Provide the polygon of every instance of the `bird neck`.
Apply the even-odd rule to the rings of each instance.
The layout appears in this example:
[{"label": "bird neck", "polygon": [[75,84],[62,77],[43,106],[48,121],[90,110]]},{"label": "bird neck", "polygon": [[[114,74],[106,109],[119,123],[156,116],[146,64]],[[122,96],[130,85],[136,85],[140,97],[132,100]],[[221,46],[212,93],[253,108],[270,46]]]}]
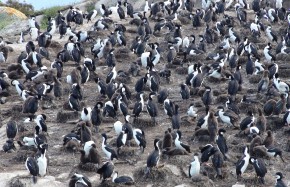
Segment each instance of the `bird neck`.
[{"label": "bird neck", "polygon": [[103,143],[102,141],[103,145],[106,145],[106,139],[107,138],[103,137]]},{"label": "bird neck", "polygon": [[117,173],[114,173],[112,177],[112,181],[114,182],[118,175]]}]

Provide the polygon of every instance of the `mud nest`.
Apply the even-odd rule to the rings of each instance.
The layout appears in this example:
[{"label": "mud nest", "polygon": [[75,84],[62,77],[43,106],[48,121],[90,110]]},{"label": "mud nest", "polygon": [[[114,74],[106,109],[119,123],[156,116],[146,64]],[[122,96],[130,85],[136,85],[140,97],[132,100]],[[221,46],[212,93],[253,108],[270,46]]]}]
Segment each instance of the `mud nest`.
[{"label": "mud nest", "polygon": [[151,174],[150,172],[147,176],[145,175],[146,167],[139,167],[134,171],[133,176],[136,181],[145,182],[161,182],[168,181],[168,178],[173,175],[173,174],[169,168],[165,168],[165,167],[157,169],[155,169],[157,168],[151,169]]},{"label": "mud nest", "polygon": [[34,155],[36,151],[30,150],[18,150],[16,154],[12,159],[13,161],[22,163],[26,161],[27,157],[33,156]]},{"label": "mud nest", "polygon": [[188,69],[185,67],[176,67],[175,72],[178,74],[182,75],[186,75],[188,73]]},{"label": "mud nest", "polygon": [[61,123],[66,123],[67,121],[74,120],[78,119],[78,112],[70,111],[64,111],[62,110],[57,113],[56,122]]},{"label": "mud nest", "polygon": [[262,76],[262,74],[258,74],[256,75],[251,75],[249,78],[249,83],[254,84],[260,83],[258,82],[261,80]]},{"label": "mud nest", "polygon": [[11,179],[9,183],[9,187],[24,187],[27,185],[23,183],[22,183],[20,179],[18,178],[20,177],[15,177]]},{"label": "mud nest", "polygon": [[78,168],[82,170],[92,172],[96,172],[98,168],[97,164],[92,163],[88,162],[90,163],[84,163],[86,164],[80,163],[79,162]]},{"label": "mud nest", "polygon": [[143,129],[149,127],[153,127],[159,124],[156,123],[155,124],[151,118],[134,118],[132,125],[137,128],[141,128]]}]

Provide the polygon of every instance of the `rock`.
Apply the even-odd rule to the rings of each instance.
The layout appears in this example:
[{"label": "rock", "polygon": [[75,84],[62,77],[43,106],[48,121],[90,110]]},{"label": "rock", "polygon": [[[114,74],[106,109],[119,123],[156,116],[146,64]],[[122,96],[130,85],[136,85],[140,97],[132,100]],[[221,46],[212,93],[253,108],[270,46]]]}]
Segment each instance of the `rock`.
[{"label": "rock", "polygon": [[171,165],[167,164],[165,167],[170,169],[173,174],[177,176],[181,176],[181,172],[179,168],[177,166],[173,165]]},{"label": "rock", "polygon": [[17,177],[13,178],[12,178],[9,185],[11,187],[25,187],[26,185]]},{"label": "rock", "polygon": [[69,173],[62,173],[58,175],[56,179],[67,179],[69,177]]},{"label": "rock", "polygon": [[201,175],[197,176],[192,178],[192,185],[190,186],[203,187],[211,187],[215,186],[212,180],[205,176]]},{"label": "rock", "polygon": [[5,104],[7,99],[7,97],[2,97],[0,100],[1,105],[2,104]]},{"label": "rock", "polygon": [[263,74],[258,74],[256,75],[252,75],[249,77],[249,81],[251,84],[255,84],[259,83],[260,79],[261,81],[262,75]]},{"label": "rock", "polygon": [[235,184],[233,185],[231,186],[233,187],[245,187],[245,184]]}]

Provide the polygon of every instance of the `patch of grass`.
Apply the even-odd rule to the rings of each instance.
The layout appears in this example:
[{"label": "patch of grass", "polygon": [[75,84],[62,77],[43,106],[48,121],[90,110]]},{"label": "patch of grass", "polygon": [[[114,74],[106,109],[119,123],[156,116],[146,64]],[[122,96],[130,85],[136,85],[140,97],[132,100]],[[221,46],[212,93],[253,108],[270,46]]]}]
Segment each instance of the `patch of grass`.
[{"label": "patch of grass", "polygon": [[0,30],[4,28],[8,25],[13,21],[13,18],[8,16],[6,16],[2,14],[2,16],[0,13],[0,21],[1,19],[0,24]]},{"label": "patch of grass", "polygon": [[95,8],[96,1],[94,0],[90,1],[89,0],[85,7],[87,12],[89,13],[90,12],[94,10]]},{"label": "patch of grass", "polygon": [[34,13],[34,8],[31,4],[25,3],[21,3],[16,0],[8,0],[4,3],[3,4],[0,0],[0,6],[5,6],[13,8],[18,10],[23,13],[27,16],[28,16]]},{"label": "patch of grass", "polygon": [[63,6],[55,6],[53,7],[41,10],[35,13],[35,15],[41,15],[42,13],[43,17],[41,21],[40,26],[41,30],[46,30],[46,29],[48,25],[48,18],[50,17],[55,18],[58,12],[58,10],[61,10],[65,7]]}]

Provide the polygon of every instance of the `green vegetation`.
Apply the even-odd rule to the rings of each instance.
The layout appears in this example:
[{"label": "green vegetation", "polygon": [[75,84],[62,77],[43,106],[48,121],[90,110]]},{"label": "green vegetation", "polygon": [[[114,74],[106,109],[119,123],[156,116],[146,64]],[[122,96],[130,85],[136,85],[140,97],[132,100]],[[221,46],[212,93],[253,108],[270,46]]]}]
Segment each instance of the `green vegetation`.
[{"label": "green vegetation", "polygon": [[43,17],[40,24],[41,29],[47,30],[46,29],[48,25],[48,18],[50,17],[55,18],[58,12],[58,10],[60,10],[64,9],[64,6],[55,6],[50,8],[44,9],[35,13],[35,15],[41,15],[42,13]]},{"label": "green vegetation", "polygon": [[89,1],[86,5],[86,10],[88,13],[95,9],[95,5],[96,1]]},{"label": "green vegetation", "polygon": [[10,24],[13,19],[12,17],[6,16],[4,14],[0,14],[0,21],[1,19],[0,24],[0,30],[4,28],[8,25]]},{"label": "green vegetation", "polygon": [[18,10],[25,14],[27,16],[32,15],[34,12],[34,7],[30,4],[25,3],[21,3],[16,0],[7,0],[6,3],[2,3],[0,0],[0,6],[5,6],[13,8]]}]

